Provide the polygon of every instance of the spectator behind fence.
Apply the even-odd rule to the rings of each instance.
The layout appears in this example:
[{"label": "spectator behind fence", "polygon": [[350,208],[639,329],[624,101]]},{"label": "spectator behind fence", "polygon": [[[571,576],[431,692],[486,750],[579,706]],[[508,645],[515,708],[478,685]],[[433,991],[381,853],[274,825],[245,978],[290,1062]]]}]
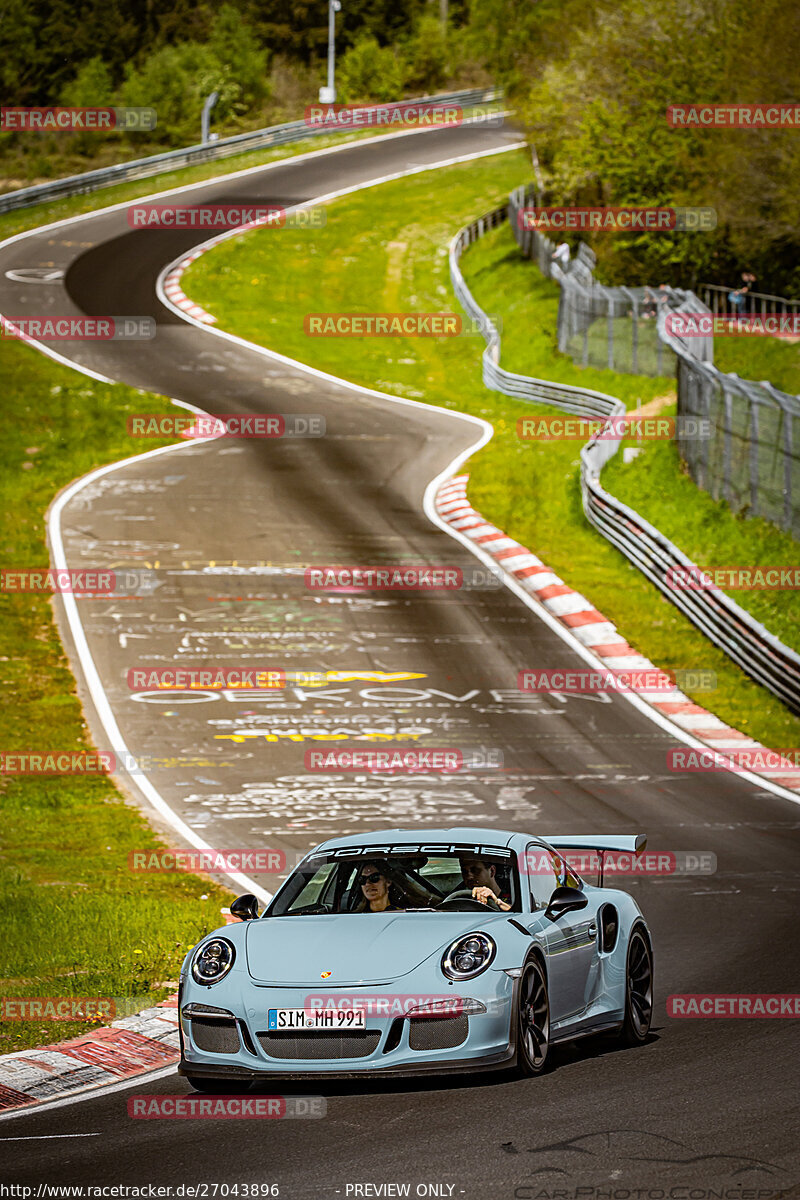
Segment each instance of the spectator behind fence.
[{"label": "spectator behind fence", "polygon": [[645,287],[644,300],[642,312],[643,319],[651,319],[657,316],[658,308],[668,303],[669,295],[668,297],[669,285],[663,283],[658,286],[658,291],[654,292],[650,287]]},{"label": "spectator behind fence", "polygon": [[570,261],[570,247],[566,242],[562,242],[556,248],[551,257],[557,264],[563,272],[566,272]]},{"label": "spectator behind fence", "polygon": [[746,288],[735,289],[729,292],[727,298],[732,308],[737,314],[742,312],[744,308]]}]

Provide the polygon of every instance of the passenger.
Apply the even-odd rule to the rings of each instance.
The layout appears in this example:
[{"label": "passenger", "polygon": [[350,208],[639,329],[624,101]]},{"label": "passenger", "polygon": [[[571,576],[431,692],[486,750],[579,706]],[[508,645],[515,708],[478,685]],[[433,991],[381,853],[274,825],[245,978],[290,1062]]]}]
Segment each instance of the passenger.
[{"label": "passenger", "polygon": [[364,912],[402,911],[402,906],[395,901],[399,898],[398,888],[391,881],[384,864],[376,862],[366,862],[361,865],[358,876],[358,882],[361,888],[363,898],[355,911]]},{"label": "passenger", "polygon": [[458,857],[463,879],[464,887],[471,888],[473,898],[486,905],[491,898],[502,911],[509,911],[511,907],[511,899],[509,891],[503,892],[496,878],[497,868],[495,864],[488,864],[480,859],[474,858]]}]

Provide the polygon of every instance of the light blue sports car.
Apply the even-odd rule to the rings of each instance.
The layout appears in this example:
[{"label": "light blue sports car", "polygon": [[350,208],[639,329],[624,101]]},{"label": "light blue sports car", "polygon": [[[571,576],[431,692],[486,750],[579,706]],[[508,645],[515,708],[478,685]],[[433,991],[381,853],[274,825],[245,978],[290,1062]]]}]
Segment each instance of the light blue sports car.
[{"label": "light blue sports car", "polygon": [[[605,1031],[629,1046],[646,1041],[652,1013],[653,953],[650,933],[638,905],[627,892],[603,886],[603,856],[611,851],[636,855],[645,848],[645,836],[540,837],[480,828],[388,830],[330,840],[313,849],[289,876],[260,917],[255,896],[240,896],[230,907],[240,921],[208,935],[190,952],[182,966],[179,999],[182,1056],[179,1070],[198,1091],[225,1092],[235,1082],[371,1075],[375,1077],[516,1067],[521,1074],[537,1075],[546,1069],[551,1044]],[[588,884],[569,864],[575,851],[591,857],[597,885]]]}]

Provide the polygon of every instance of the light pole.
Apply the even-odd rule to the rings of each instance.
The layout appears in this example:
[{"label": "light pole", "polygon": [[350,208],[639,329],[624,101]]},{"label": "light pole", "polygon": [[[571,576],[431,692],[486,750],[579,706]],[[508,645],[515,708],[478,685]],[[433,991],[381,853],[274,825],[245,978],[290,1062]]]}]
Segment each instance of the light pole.
[{"label": "light pole", "polygon": [[327,87],[321,87],[319,91],[319,103],[324,104],[333,104],[336,98],[335,79],[335,14],[341,10],[341,0],[329,0],[328,9],[328,51],[327,74]]}]

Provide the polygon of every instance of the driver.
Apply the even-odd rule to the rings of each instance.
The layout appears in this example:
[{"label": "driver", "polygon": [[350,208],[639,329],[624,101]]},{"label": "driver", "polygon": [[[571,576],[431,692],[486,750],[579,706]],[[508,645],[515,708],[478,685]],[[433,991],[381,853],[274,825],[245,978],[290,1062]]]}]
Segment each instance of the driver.
[{"label": "driver", "polygon": [[502,891],[496,877],[497,866],[473,857],[459,856],[459,861],[464,887],[471,888],[473,898],[485,905],[491,898],[502,911],[509,911],[511,907],[511,898],[509,893]]}]

